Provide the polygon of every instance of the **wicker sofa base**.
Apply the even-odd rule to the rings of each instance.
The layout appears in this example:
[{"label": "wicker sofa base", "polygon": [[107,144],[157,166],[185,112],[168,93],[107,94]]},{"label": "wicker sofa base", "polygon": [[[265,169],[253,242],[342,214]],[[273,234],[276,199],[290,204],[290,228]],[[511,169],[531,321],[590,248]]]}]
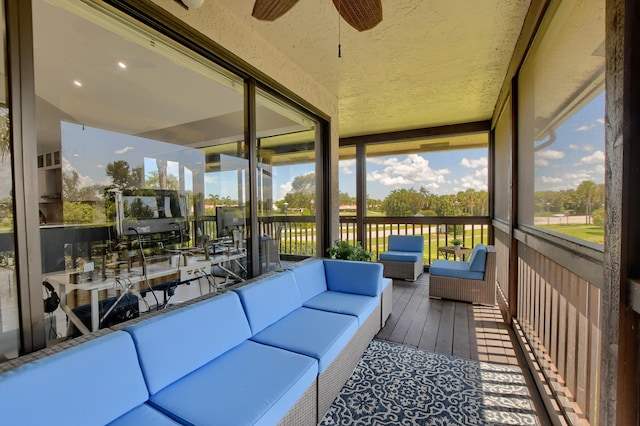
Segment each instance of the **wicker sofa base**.
[{"label": "wicker sofa base", "polygon": [[383,276],[389,278],[402,279],[411,281],[415,281],[424,271],[423,261],[413,262],[407,262],[386,260],[380,259],[379,262],[383,264],[384,268]]},{"label": "wicker sofa base", "polygon": [[317,422],[320,422],[327,412],[354,370],[367,347],[380,328],[381,308],[379,303],[375,309],[345,347],[325,370],[318,377],[318,413]]},{"label": "wicker sofa base", "polygon": [[311,426],[317,424],[316,418],[318,406],[317,405],[317,378],[307,389],[302,396],[283,418],[278,423],[279,426]]},{"label": "wicker sofa base", "polygon": [[392,311],[393,301],[393,282],[391,282],[383,291],[381,295],[381,322],[380,327],[381,329],[385,326],[386,322],[390,315]]}]

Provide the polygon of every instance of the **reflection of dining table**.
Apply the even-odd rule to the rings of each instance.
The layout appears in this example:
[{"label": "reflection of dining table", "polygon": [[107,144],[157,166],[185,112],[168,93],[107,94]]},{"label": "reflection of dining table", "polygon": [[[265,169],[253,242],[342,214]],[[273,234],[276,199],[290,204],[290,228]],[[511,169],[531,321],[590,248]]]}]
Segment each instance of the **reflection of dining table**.
[{"label": "reflection of dining table", "polygon": [[444,246],[442,247],[438,247],[438,251],[444,254],[446,260],[449,258],[449,255],[453,255],[455,260],[465,260],[465,256],[471,255],[474,249],[461,247],[459,248],[454,248],[454,246]]}]

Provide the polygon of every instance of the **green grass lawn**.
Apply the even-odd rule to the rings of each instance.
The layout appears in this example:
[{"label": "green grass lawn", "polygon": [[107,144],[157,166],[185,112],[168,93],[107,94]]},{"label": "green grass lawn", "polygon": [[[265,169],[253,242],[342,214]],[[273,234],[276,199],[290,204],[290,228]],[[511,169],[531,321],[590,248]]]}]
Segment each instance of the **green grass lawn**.
[{"label": "green grass lawn", "polygon": [[578,224],[557,224],[555,225],[538,225],[539,228],[551,231],[598,244],[604,244],[604,228],[592,225]]}]

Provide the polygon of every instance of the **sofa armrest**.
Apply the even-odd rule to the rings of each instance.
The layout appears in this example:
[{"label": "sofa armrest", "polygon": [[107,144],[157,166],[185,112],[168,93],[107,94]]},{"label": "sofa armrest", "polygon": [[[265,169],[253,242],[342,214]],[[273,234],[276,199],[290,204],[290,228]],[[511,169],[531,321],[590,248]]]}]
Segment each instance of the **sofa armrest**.
[{"label": "sofa armrest", "polygon": [[379,263],[341,260],[333,260],[325,259],[324,262],[328,290],[371,296],[378,296],[381,294],[383,285],[383,265]]}]

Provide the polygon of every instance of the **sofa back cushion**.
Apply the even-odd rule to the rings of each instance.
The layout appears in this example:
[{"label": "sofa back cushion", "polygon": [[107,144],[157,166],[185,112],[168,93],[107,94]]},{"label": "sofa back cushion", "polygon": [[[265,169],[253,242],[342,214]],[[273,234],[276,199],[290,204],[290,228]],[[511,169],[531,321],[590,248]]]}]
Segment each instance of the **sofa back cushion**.
[{"label": "sofa back cushion", "polygon": [[65,424],[72,425],[107,424],[148,400],[148,394],[131,337],[123,331],[116,331],[50,355],[45,355],[50,349],[44,350],[42,357],[0,375],[0,423],[4,425],[28,425]]},{"label": "sofa back cushion", "polygon": [[394,235],[390,235],[388,239],[388,250],[394,251],[417,252],[424,252],[424,237],[422,236]]},{"label": "sofa back cushion", "polygon": [[285,316],[302,306],[302,301],[295,278],[292,272],[288,270],[268,277],[262,278],[252,283],[234,290],[239,296],[243,306],[251,328],[252,334],[255,335]]},{"label": "sofa back cushion", "polygon": [[485,245],[479,243],[475,246],[471,256],[469,260],[469,270],[475,272],[484,272],[485,268],[487,250]]},{"label": "sofa back cushion", "polygon": [[383,281],[383,264],[375,262],[365,262],[341,260],[336,260],[324,259],[324,263],[327,286],[328,290],[371,296],[377,296],[381,294]]},{"label": "sofa back cushion", "polygon": [[137,348],[141,366],[150,393],[155,394],[167,386],[202,366],[251,337],[251,333],[248,322],[238,296],[234,293],[230,292],[145,320],[127,327],[123,329],[131,334]]},{"label": "sofa back cushion", "polygon": [[327,286],[324,262],[320,259],[316,259],[312,260],[300,262],[289,269],[293,274],[295,278],[300,294],[303,303],[323,292],[327,290]]}]

